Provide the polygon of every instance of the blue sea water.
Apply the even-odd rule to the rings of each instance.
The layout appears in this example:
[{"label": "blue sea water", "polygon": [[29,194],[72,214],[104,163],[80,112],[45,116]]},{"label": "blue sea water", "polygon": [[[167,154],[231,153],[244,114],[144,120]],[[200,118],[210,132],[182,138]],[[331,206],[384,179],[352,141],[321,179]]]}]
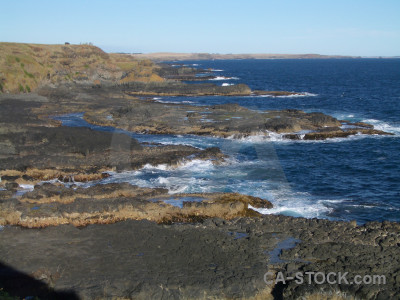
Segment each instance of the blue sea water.
[{"label": "blue sea water", "polygon": [[[277,90],[305,92],[307,96],[297,97],[266,97],[262,96],[232,97],[158,97],[157,101],[199,105],[209,105],[225,103],[236,103],[254,110],[287,109],[300,109],[308,112],[319,111],[345,120],[369,122],[379,129],[394,133],[394,136],[371,136],[359,135],[344,139],[332,139],[324,141],[285,141],[278,135],[268,139],[256,137],[239,140],[192,136],[158,136],[130,134],[141,141],[169,144],[187,144],[202,148],[217,146],[230,157],[226,163],[218,166],[211,163],[197,160],[189,162],[177,168],[147,165],[141,170],[114,174],[100,183],[124,181],[143,186],[168,188],[171,194],[185,192],[238,192],[268,199],[275,205],[272,210],[259,210],[264,213],[270,213],[309,217],[327,218],[337,220],[356,220],[360,223],[376,220],[400,221],[400,59],[331,59],[326,60],[265,60],[187,61],[187,65],[195,64],[204,69],[211,69],[219,78],[213,82],[217,84],[231,84],[246,83],[254,90]],[[87,124],[79,114],[59,117],[68,126],[87,126],[99,130],[113,131],[114,129]]]}]

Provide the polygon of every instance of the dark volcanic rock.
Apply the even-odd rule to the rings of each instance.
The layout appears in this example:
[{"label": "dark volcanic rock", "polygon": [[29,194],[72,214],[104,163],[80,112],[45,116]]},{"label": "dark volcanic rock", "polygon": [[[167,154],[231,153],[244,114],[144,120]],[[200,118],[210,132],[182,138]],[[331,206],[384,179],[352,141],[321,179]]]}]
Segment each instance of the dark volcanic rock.
[{"label": "dark volcanic rock", "polygon": [[[96,225],[80,230],[70,226],[47,228],[40,231],[40,238],[35,237],[35,231],[25,231],[18,228],[8,228],[1,232],[1,241],[6,241],[14,250],[12,255],[3,253],[5,244],[0,243],[0,253],[2,260],[28,274],[35,274],[39,270],[45,270],[50,275],[41,280],[46,282],[53,278],[52,286],[57,290],[72,289],[83,299],[114,298],[119,297],[131,299],[192,298],[202,298],[205,292],[211,296],[221,298],[233,298],[250,296],[264,289],[263,276],[265,269],[263,255],[253,255],[262,250],[257,240],[234,239],[225,231],[191,226],[183,227],[159,226],[147,221],[128,221],[109,225]],[[247,253],[240,250],[246,244],[250,245],[255,251]],[[15,260],[19,257],[29,257],[29,260]]]},{"label": "dark volcanic rock", "polygon": [[[98,91],[90,92],[91,96],[99,100],[92,103],[86,99],[74,102],[74,89],[53,89],[46,90],[48,98],[36,95],[0,95],[1,106],[0,115],[0,125],[0,166],[1,186],[14,191],[22,183],[35,184],[39,181],[55,179],[65,182],[77,181],[82,182],[102,179],[108,176],[107,171],[118,171],[138,169],[149,163],[154,165],[163,164],[176,165],[191,159],[211,159],[215,164],[223,161],[225,156],[218,149],[202,150],[194,147],[177,145],[140,145],[137,140],[125,134],[109,132],[102,132],[80,127],[61,127],[59,122],[46,117],[57,111],[61,111],[65,108],[73,109],[81,109],[85,106],[93,105],[95,110],[102,110],[110,105],[110,101],[99,96]],[[119,99],[112,102],[117,105],[126,104],[126,100]],[[62,100],[66,97],[72,97],[67,100]],[[162,126],[157,130],[163,130]]]},{"label": "dark volcanic rock", "polygon": [[[345,295],[365,299],[377,299],[384,296],[388,299],[396,299],[400,292],[399,276],[400,240],[398,223],[372,223],[360,226],[350,223],[269,215],[257,218],[242,218],[229,221],[218,218],[208,219],[202,223],[194,224],[157,225],[147,221],[127,221],[109,225],[93,225],[79,229],[66,225],[38,230],[26,230],[16,227],[7,227],[0,231],[0,256],[5,264],[29,274],[41,274],[46,270],[47,277],[42,276],[41,280],[50,283],[57,290],[71,289],[85,299],[121,297],[138,299],[161,298],[184,298],[203,299],[205,293],[209,297],[226,299],[258,297],[262,299],[273,299],[271,292],[278,299],[290,299],[327,296],[333,289],[339,299],[346,299]],[[268,271],[273,272],[282,271],[285,277],[293,276],[297,272],[348,272],[349,281],[356,275],[386,275],[387,281],[385,285],[341,285],[295,284],[294,280],[287,280],[284,285],[274,287],[264,284],[264,274]],[[270,262],[280,242],[294,237],[300,240],[293,248],[281,251],[279,263]],[[8,251],[11,246],[14,251]]]}]

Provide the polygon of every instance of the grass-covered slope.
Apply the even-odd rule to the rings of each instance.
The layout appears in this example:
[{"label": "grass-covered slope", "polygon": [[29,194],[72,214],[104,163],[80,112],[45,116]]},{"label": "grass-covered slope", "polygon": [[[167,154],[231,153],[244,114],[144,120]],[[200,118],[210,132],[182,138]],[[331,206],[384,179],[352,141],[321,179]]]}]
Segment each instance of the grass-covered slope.
[{"label": "grass-covered slope", "polygon": [[11,43],[0,43],[0,93],[14,93],[29,92],[34,90],[41,84],[57,83],[65,81],[85,81],[94,83],[109,82],[119,83],[133,81],[161,81],[162,79],[152,71],[157,67],[151,61],[145,60],[136,60],[129,55],[119,54],[107,54],[99,48],[92,45],[49,45],[33,44]]}]

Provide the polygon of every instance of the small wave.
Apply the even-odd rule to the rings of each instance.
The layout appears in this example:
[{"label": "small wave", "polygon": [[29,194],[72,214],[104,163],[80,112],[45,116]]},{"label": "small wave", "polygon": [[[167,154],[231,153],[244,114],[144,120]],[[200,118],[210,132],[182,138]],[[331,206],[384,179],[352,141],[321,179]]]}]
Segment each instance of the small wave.
[{"label": "small wave", "polygon": [[348,204],[347,206],[358,208],[375,208],[378,206],[376,205],[371,205],[355,204]]},{"label": "small wave", "polygon": [[210,69],[210,71],[215,72],[222,72],[225,70],[219,69]]},{"label": "small wave", "polygon": [[166,164],[152,165],[148,163],[149,164],[145,164],[142,169],[147,170],[160,170],[165,171],[171,169],[172,169],[172,167]]},{"label": "small wave", "polygon": [[378,120],[374,119],[367,119],[360,121],[366,123],[373,125],[375,129],[380,130],[387,132],[397,134],[395,135],[400,135],[400,126],[392,125],[389,124],[383,121]]},{"label": "small wave", "polygon": [[33,191],[34,187],[34,185],[28,184],[22,184],[18,185],[23,189],[25,190],[29,190]]},{"label": "small wave", "polygon": [[317,94],[306,92],[301,92],[301,93],[290,95],[277,95],[279,96],[271,95],[265,95],[249,96],[247,97],[252,97],[269,98],[293,98],[310,97],[315,97],[319,95]]},{"label": "small wave", "polygon": [[211,161],[210,160],[206,160],[194,159],[195,160],[183,161],[176,166],[164,164],[155,165],[147,164],[140,170],[154,170],[169,171],[179,169],[183,170],[188,169],[192,171],[197,172],[206,171],[214,167]]},{"label": "small wave", "polygon": [[[372,135],[359,133],[345,137],[340,137],[328,138],[321,140],[304,140],[306,132],[301,133],[303,132],[283,133],[284,134],[267,131],[266,132],[262,132],[248,136],[241,136],[233,135],[226,138],[227,139],[241,142],[246,143],[263,143],[267,142],[292,143],[336,143],[353,141],[360,140],[366,138],[383,138],[387,136],[383,135]],[[284,138],[288,134],[295,134],[299,135],[299,139],[294,139]],[[391,131],[380,129],[386,131]]]},{"label": "small wave", "polygon": [[342,203],[349,200],[345,199],[326,199],[324,200],[320,200],[317,202],[322,203]]},{"label": "small wave", "polygon": [[361,120],[355,115],[357,114],[345,112],[326,111],[323,113],[325,113],[334,117],[339,120],[345,120],[353,122],[357,122]]},{"label": "small wave", "polygon": [[204,172],[214,168],[214,166],[212,162],[209,160],[205,160],[196,159],[189,161],[182,164],[177,168],[181,169],[185,169],[190,170],[194,172]]},{"label": "small wave", "polygon": [[0,230],[1,232],[4,228],[4,226],[0,225]]},{"label": "small wave", "polygon": [[280,214],[297,217],[314,218],[329,218],[329,214],[334,211],[333,205],[347,201],[346,199],[318,199],[306,192],[296,192],[287,187],[286,189],[281,187],[279,190],[269,190],[270,194],[268,199],[270,199],[274,206],[272,209],[262,209],[249,207],[263,214]]},{"label": "small wave", "polygon": [[249,143],[254,143],[275,142],[297,142],[300,140],[292,140],[284,138],[284,134],[277,133],[269,131],[265,131],[267,132],[263,132],[255,133],[249,136],[239,137],[235,135],[234,135],[227,137],[227,139],[244,142]]},{"label": "small wave", "polygon": [[326,217],[327,214],[333,210],[326,207],[314,207],[309,205],[301,206],[295,207],[297,206],[281,206],[275,207],[271,209],[265,209],[255,208],[249,205],[249,209],[250,208],[260,213],[265,215],[272,214],[278,214],[296,217],[314,218],[315,217],[321,218],[322,217]]},{"label": "small wave", "polygon": [[186,103],[190,104],[195,103],[195,102],[187,100],[181,101],[175,101],[161,100],[161,98],[154,98],[152,99],[156,101],[155,102],[167,104],[179,104]]},{"label": "small wave", "polygon": [[216,77],[208,80],[216,81],[225,80],[237,80],[240,78],[236,77],[230,77],[218,76]]},{"label": "small wave", "polygon": [[222,83],[222,86],[231,86],[235,84],[229,83]]}]

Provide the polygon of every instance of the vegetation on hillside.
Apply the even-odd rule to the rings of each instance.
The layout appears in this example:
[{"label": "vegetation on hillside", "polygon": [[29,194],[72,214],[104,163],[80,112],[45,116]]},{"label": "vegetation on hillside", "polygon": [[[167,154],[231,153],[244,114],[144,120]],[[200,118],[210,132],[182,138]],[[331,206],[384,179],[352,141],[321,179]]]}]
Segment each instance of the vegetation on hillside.
[{"label": "vegetation on hillside", "polygon": [[99,83],[106,82],[122,83],[123,82],[137,81],[146,82],[163,80],[153,70],[158,67],[149,60],[137,60],[126,54],[107,54],[99,48],[89,44],[79,45],[51,45],[31,44],[9,43],[0,43],[0,93],[22,93],[34,91],[41,84],[53,84],[67,81]]}]

